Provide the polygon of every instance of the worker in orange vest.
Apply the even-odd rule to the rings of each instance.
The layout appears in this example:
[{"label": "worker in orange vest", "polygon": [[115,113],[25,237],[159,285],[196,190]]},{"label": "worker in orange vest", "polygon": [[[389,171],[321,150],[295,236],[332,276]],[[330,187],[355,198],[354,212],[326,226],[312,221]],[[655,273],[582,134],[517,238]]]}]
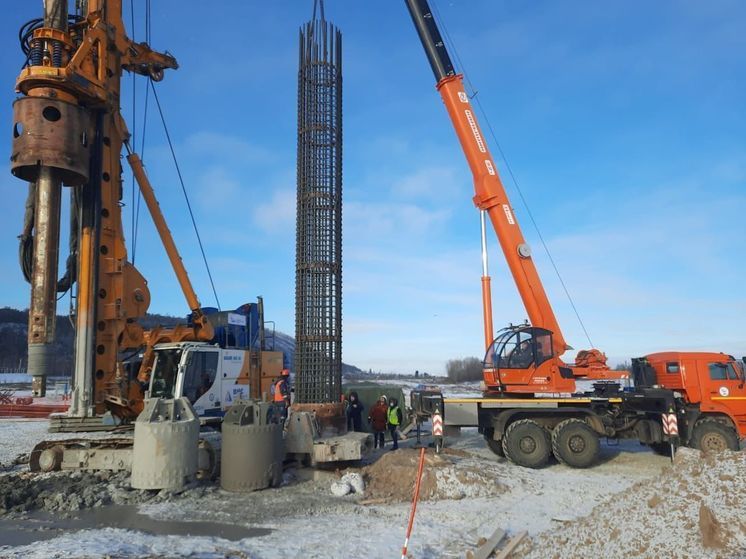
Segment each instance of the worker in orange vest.
[{"label": "worker in orange vest", "polygon": [[280,376],[275,382],[272,388],[273,396],[273,401],[275,408],[275,415],[283,421],[287,418],[288,410],[290,403],[289,369],[283,369]]}]

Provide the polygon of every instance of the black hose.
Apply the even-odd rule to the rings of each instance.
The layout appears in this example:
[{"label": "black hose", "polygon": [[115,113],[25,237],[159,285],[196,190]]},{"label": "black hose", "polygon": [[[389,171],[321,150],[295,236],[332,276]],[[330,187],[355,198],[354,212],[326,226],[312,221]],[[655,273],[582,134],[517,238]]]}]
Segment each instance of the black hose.
[{"label": "black hose", "polygon": [[26,282],[31,283],[33,246],[33,236],[25,236],[21,235],[19,238],[19,262],[22,273]]},{"label": "black hose", "polygon": [[24,23],[19,30],[19,40],[21,49],[25,55],[29,56],[31,48],[31,41],[34,31],[39,28],[43,27],[43,18],[35,18]]},{"label": "black hose", "polygon": [[[26,200],[23,231],[19,237],[19,264],[25,280],[30,284],[33,270],[33,253],[34,237],[33,232],[34,222],[36,183],[29,183],[29,192]],[[58,281],[56,291],[63,294],[68,291],[77,279],[78,233],[79,193],[77,188],[71,188],[69,252],[66,262],[65,273]]]},{"label": "black hose", "polygon": [[[18,36],[21,49],[27,58],[26,62],[28,62],[31,57],[31,52],[33,35],[36,30],[44,26],[44,18],[35,18],[26,22],[20,27]],[[85,20],[82,16],[71,14],[68,17],[68,25],[75,25]]]}]

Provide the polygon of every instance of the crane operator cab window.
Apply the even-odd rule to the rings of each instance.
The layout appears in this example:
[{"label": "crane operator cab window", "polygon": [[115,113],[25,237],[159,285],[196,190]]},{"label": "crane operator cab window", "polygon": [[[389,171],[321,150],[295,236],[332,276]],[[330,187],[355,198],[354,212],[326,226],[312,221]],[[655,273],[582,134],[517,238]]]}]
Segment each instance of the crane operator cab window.
[{"label": "crane operator cab window", "polygon": [[156,351],[156,359],[153,371],[150,397],[154,398],[173,398],[175,389],[181,355],[181,349],[164,349]]},{"label": "crane operator cab window", "polygon": [[533,366],[536,367],[551,358],[553,354],[551,332],[540,328],[526,328],[506,330],[499,334],[487,352],[484,364],[486,368],[507,369],[527,369]]},{"label": "crane operator cab window", "polygon": [[183,388],[183,395],[189,399],[190,403],[194,404],[203,394],[207,393],[214,383],[217,371],[218,361],[218,351],[190,351],[187,356]]}]

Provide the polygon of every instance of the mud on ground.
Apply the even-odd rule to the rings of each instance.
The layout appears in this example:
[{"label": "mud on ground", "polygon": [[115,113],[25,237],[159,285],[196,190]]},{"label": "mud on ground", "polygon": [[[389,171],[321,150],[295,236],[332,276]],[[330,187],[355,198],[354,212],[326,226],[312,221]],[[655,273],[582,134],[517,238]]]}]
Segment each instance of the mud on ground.
[{"label": "mud on ground", "polygon": [[135,490],[130,487],[130,474],[126,472],[76,472],[55,472],[40,474],[34,474],[26,472],[8,474],[0,476],[0,517],[13,518],[21,517],[26,513],[37,510],[56,512],[66,512],[114,504],[118,505],[129,504],[157,503],[190,497],[194,498],[201,497],[216,490],[214,486],[195,484],[177,492],[162,490]]}]

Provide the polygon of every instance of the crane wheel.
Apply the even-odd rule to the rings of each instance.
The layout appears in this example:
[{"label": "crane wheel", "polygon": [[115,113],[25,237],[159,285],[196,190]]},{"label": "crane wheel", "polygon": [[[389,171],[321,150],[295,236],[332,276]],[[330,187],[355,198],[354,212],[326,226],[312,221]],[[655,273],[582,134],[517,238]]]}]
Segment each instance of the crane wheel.
[{"label": "crane wheel", "polygon": [[518,465],[530,468],[540,468],[546,464],[551,454],[551,441],[548,431],[534,420],[528,419],[514,421],[508,426],[502,439],[502,448],[506,457]]},{"label": "crane wheel", "polygon": [[713,418],[701,419],[695,424],[689,446],[699,450],[706,454],[716,452],[721,452],[726,450],[739,451],[739,440],[736,431],[732,428]]},{"label": "crane wheel", "polygon": [[552,433],[552,452],[559,462],[574,468],[588,468],[596,462],[600,451],[600,443],[598,435],[587,423],[579,419],[572,418],[560,422],[554,429]]},{"label": "crane wheel", "polygon": [[484,437],[487,445],[490,450],[496,455],[500,457],[505,457],[505,455],[502,444],[502,440],[495,440],[492,435],[492,432],[488,433],[485,433]]}]

